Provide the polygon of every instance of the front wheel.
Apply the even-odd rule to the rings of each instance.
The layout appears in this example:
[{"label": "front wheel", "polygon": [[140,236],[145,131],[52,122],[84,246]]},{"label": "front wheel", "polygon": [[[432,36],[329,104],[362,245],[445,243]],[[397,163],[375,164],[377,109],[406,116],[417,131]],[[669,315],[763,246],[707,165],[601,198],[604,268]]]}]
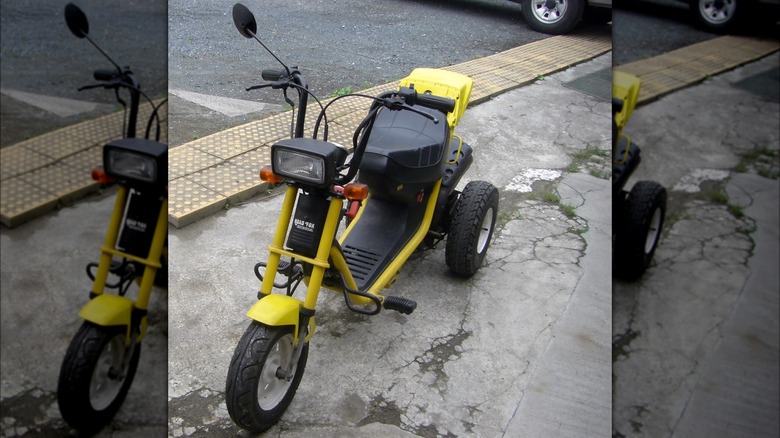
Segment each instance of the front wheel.
[{"label": "front wheel", "polygon": [[521,10],[526,22],[532,29],[536,31],[555,35],[568,33],[578,24],[582,17],[585,7],[585,0],[521,0]]},{"label": "front wheel", "polygon": [[67,351],[61,367],[57,390],[58,404],[63,420],[83,434],[92,434],[101,429],[111,421],[123,402],[135,375],[140,355],[140,344],[137,344],[129,361],[124,360],[129,351],[125,344],[125,327],[102,327],[89,322],[84,322],[74,337]]},{"label": "front wheel", "polygon": [[490,183],[483,181],[472,181],[467,184],[456,203],[451,219],[445,252],[446,263],[452,272],[463,277],[470,277],[476,273],[480,267],[487,251],[495,226],[498,208],[499,193],[497,189]]},{"label": "front wheel", "polygon": [[229,369],[226,386],[226,403],[231,419],[242,428],[254,433],[265,431],[278,422],[293,398],[304,372],[308,353],[308,343],[304,344],[297,364],[293,367],[291,380],[286,379],[278,372],[288,368],[294,352],[293,328],[288,326],[282,327],[269,326],[253,321],[247,329],[236,347]]}]

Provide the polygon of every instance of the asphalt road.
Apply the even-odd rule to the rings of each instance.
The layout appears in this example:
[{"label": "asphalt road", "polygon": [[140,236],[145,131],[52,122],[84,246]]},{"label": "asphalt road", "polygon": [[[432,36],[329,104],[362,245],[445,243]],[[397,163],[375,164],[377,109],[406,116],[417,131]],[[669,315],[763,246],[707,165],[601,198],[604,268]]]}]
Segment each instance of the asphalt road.
[{"label": "asphalt road", "polygon": [[[44,0],[32,2],[3,1],[0,5],[0,34],[3,43],[0,49],[0,87],[2,91],[0,118],[0,145],[6,146],[49,131],[119,109],[112,91],[100,89],[77,92],[80,86],[94,83],[93,70],[113,67],[88,41],[78,39],[69,32],[64,19],[64,1]],[[165,1],[120,1],[80,0],[75,2],[85,13],[90,23],[90,37],[121,66],[131,66],[144,91],[153,98],[164,96],[167,91],[167,7]],[[43,108],[53,104],[60,103],[66,108],[65,115],[58,115]],[[62,102],[55,99],[71,99],[79,102]]]},{"label": "asphalt road", "polygon": [[[501,0],[444,1],[440,0],[392,0],[368,3],[357,0],[336,2],[267,0],[244,2],[257,18],[259,38],[284,62],[299,67],[308,80],[310,90],[321,98],[346,88],[356,90],[402,78],[417,67],[440,67],[484,56],[549,37],[531,30],[522,20],[519,5]],[[172,0],[169,4],[169,87],[171,91],[170,118],[170,145],[176,146],[219,130],[244,123],[263,115],[261,111],[229,116],[213,108],[208,101],[229,98],[270,104],[266,111],[278,111],[285,102],[277,90],[244,91],[246,87],[261,83],[260,73],[263,68],[279,68],[280,64],[258,44],[239,35],[232,21],[232,2]],[[202,94],[207,102],[196,104],[179,91]]]}]

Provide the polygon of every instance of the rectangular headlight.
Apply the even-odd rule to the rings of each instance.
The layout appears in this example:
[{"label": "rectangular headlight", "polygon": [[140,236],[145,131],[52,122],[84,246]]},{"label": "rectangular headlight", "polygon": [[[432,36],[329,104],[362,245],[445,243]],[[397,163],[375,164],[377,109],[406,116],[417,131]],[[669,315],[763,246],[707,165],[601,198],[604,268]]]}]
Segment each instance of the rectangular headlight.
[{"label": "rectangular headlight", "polygon": [[104,163],[106,172],[117,176],[149,183],[154,183],[157,179],[157,167],[154,157],[117,149],[111,149],[106,155],[106,162]]},{"label": "rectangular headlight", "polygon": [[284,178],[306,185],[322,188],[327,188],[333,181],[337,173],[337,167],[343,165],[348,152],[342,147],[333,143],[321,140],[304,138],[293,138],[279,141],[272,146],[272,167],[274,173]]},{"label": "rectangular headlight", "polygon": [[130,138],[111,141],[103,147],[103,166],[106,174],[121,182],[130,186],[154,186],[158,188],[164,187],[167,181],[167,145],[162,143],[144,139]]},{"label": "rectangular headlight", "polygon": [[273,168],[276,173],[294,180],[317,185],[323,185],[325,182],[325,163],[322,157],[308,155],[303,153],[287,150],[277,150],[273,155]]}]

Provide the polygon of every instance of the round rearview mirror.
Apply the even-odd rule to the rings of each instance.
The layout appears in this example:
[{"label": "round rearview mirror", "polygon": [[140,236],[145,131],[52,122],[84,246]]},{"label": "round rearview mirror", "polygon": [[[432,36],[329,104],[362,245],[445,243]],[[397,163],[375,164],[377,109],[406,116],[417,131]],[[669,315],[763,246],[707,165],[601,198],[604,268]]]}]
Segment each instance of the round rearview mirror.
[{"label": "round rearview mirror", "polygon": [[71,32],[78,38],[83,38],[89,34],[89,24],[86,16],[82,10],[77,6],[69,2],[65,7],[65,17],[67,25]]},{"label": "round rearview mirror", "polygon": [[236,3],[234,6],[232,11],[234,23],[240,34],[247,38],[251,38],[257,33],[257,24],[254,16],[250,10],[242,4]]}]

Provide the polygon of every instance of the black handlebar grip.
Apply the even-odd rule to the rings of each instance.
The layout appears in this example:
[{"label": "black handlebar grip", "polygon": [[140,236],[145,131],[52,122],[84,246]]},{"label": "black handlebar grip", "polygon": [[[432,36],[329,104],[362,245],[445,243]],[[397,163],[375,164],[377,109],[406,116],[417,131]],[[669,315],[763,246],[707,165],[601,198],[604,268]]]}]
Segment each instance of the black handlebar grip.
[{"label": "black handlebar grip", "polygon": [[262,78],[267,81],[277,81],[281,78],[286,75],[286,71],[279,69],[263,69],[261,73]]},{"label": "black handlebar grip", "polygon": [[93,75],[95,80],[102,81],[107,81],[111,80],[115,77],[116,71],[114,70],[99,69],[94,71]]},{"label": "black handlebar grip", "polygon": [[417,93],[416,99],[416,103],[421,105],[441,111],[446,114],[453,111],[455,107],[455,100],[430,94],[421,93]]}]

